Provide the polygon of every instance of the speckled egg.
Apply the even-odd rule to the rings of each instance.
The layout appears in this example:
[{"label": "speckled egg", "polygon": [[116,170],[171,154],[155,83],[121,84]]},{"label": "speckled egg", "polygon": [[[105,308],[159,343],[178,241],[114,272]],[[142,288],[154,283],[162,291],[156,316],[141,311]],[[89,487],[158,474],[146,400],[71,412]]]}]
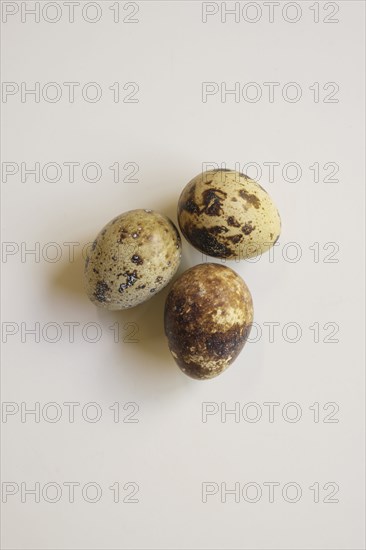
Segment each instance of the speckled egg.
[{"label": "speckled egg", "polygon": [[267,192],[255,181],[244,174],[231,170],[220,169],[201,173],[188,183],[181,194],[178,205],[178,221],[182,232],[188,241],[196,248],[207,255],[219,258],[236,259],[245,259],[259,255],[271,248],[279,238],[281,227],[281,220],[276,207]]},{"label": "speckled egg", "polygon": [[179,266],[181,255],[181,240],[177,229],[170,219],[154,210],[140,209],[126,212],[110,221],[100,232],[94,242],[86,259],[85,268],[85,285],[87,294],[92,302],[96,305],[111,310],[119,310],[133,307],[147,300],[162,289],[171,279]]},{"label": "speckled egg", "polygon": [[187,270],[175,281],[168,295],[165,306],[165,330],[170,350],[176,362],[183,372],[192,378],[201,379],[213,378],[225,370],[235,359],[243,348],[249,334],[253,319],[253,306],[250,291],[240,276],[228,267],[214,263],[204,263]]}]

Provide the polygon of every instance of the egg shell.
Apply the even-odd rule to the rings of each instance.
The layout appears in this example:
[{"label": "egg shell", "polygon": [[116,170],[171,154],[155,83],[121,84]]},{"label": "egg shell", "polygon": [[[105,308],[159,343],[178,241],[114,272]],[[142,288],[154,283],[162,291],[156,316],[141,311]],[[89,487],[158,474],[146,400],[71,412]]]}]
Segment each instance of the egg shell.
[{"label": "egg shell", "polygon": [[209,256],[231,259],[246,259],[262,254],[274,245],[279,237],[281,229],[281,220],[277,209],[268,193],[255,181],[240,172],[220,169],[204,172],[198,175],[188,183],[181,193],[178,204],[178,220],[181,231],[188,241],[197,249]]},{"label": "egg shell", "polygon": [[155,211],[147,209],[140,209],[126,212],[118,216],[108,223],[100,232],[94,242],[86,259],[84,276],[86,292],[91,301],[96,305],[111,310],[119,310],[133,307],[149,299],[167,285],[179,266],[181,255],[181,240],[178,230],[170,219]]},{"label": "egg shell", "polygon": [[204,263],[187,270],[175,281],[166,299],[164,320],[167,339],[171,353],[181,370],[190,377],[198,379],[208,379],[219,375],[234,361],[242,349],[248,337],[253,319],[253,306],[251,294],[243,279],[233,270],[220,264],[212,263]]}]

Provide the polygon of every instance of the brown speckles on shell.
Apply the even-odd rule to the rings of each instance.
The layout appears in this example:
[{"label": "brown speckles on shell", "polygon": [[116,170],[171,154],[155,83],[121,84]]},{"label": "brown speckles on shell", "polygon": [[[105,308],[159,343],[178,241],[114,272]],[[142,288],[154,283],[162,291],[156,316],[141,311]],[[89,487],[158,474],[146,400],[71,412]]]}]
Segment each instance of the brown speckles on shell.
[{"label": "brown speckles on shell", "polygon": [[239,194],[246,202],[247,203],[257,209],[260,207],[261,203],[259,199],[256,195],[249,193],[243,189],[239,189]]},{"label": "brown speckles on shell", "polygon": [[107,298],[106,294],[110,291],[110,287],[108,285],[105,281],[100,281],[99,279],[96,284],[94,295],[95,299],[99,302],[102,303],[106,302]]},{"label": "brown speckles on shell", "polygon": [[223,201],[227,195],[224,191],[214,188],[209,188],[211,189],[204,190],[202,194],[202,199],[203,205],[202,211],[206,213],[207,215],[212,216],[218,216],[222,214],[222,207]]},{"label": "brown speckles on shell", "polygon": [[[129,236],[128,232],[124,227],[120,228],[119,237],[119,242],[121,243]],[[116,220],[112,223],[114,224],[116,221]]]},{"label": "brown speckles on shell", "polygon": [[236,235],[235,235],[227,237],[232,243],[236,244],[242,241],[243,239],[243,235],[238,234]]},{"label": "brown speckles on shell", "polygon": [[206,254],[214,257],[223,258],[229,257],[232,255],[232,251],[230,247],[216,237],[215,226],[212,233],[211,228],[186,226],[186,227],[181,229],[193,246]]},{"label": "brown speckles on shell", "polygon": [[137,265],[142,265],[143,263],[143,259],[138,255],[136,254],[131,257],[131,262]]},{"label": "brown speckles on shell", "polygon": [[[178,231],[174,225],[166,216],[154,211],[148,211],[140,209],[127,212],[114,219],[102,229],[95,240],[85,265],[85,285],[88,296],[98,306],[113,310],[130,308],[149,299],[169,282],[176,271],[180,262],[181,252],[181,241]],[[154,288],[154,292],[149,291]]]},{"label": "brown speckles on shell", "polygon": [[231,216],[227,217],[227,224],[231,227],[240,227],[240,223],[236,220],[234,216]]},{"label": "brown speckles on shell", "polygon": [[253,307],[250,292],[242,279],[230,268],[217,264],[207,264],[197,265],[183,273],[175,282],[167,298],[165,308],[165,331],[171,352],[179,367],[188,375],[194,378],[202,379],[211,378],[218,375],[230,365],[240,352],[248,336],[253,317]]},{"label": "brown speckles on shell", "polygon": [[227,233],[229,230],[227,227],[223,226],[212,226],[210,229],[210,233],[213,235],[218,235],[223,233]]},{"label": "brown speckles on shell", "polygon": [[244,235],[250,235],[255,228],[252,224],[252,223],[250,220],[249,222],[245,224],[242,228],[242,233],[243,231]]},{"label": "brown speckles on shell", "polygon": [[192,185],[191,185],[186,195],[185,200],[179,203],[178,207],[180,211],[185,210],[189,213],[192,214],[198,214],[200,210],[198,206],[195,202],[194,200],[195,192],[195,184],[194,184]]},{"label": "brown speckles on shell", "polygon": [[187,200],[182,207],[183,209],[192,214],[194,213],[198,214],[200,212],[199,208],[192,198],[188,198]]},{"label": "brown speckles on shell", "polygon": [[[278,237],[281,229],[281,224],[278,212],[270,197],[264,189],[247,175],[227,169],[219,169],[202,173],[189,182],[183,190],[178,203],[178,221],[182,232],[189,242],[196,248],[209,256],[230,259],[246,259],[262,253],[269,249]],[[250,245],[257,243],[256,248]]]},{"label": "brown speckles on shell", "polygon": [[134,285],[138,279],[137,271],[135,270],[132,272],[126,271],[126,272],[122,274],[126,279],[125,283],[121,284],[120,285],[118,289],[119,292],[123,292],[128,288]]}]

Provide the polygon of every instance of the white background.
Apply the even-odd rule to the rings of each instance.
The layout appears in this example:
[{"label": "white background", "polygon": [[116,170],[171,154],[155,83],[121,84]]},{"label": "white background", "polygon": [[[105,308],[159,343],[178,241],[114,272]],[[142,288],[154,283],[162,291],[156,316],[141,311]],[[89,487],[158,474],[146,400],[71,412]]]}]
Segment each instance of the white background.
[{"label": "white background", "polygon": [[[276,7],[273,23],[269,22],[269,8],[259,1],[236,22],[231,15],[222,23],[220,11],[202,22],[202,2],[138,2],[137,23],[122,22],[135,9],[121,1],[119,23],[113,21],[112,1],[100,2],[101,19],[93,24],[82,18],[81,5],[75,8],[75,22],[70,24],[68,8],[60,1],[61,19],[53,25],[45,19],[56,17],[53,6],[37,24],[31,14],[21,23],[21,3],[13,2],[20,11],[2,24],[2,81],[42,86],[39,104],[29,94],[22,103],[20,92],[3,97],[3,163],[15,162],[20,171],[2,183],[2,298],[3,358],[2,480],[19,489],[2,504],[3,549],[362,549],[363,543],[363,280],[364,108],[364,3],[360,1],[329,3],[300,2],[301,18],[292,24],[297,8]],[[204,162],[224,163],[228,167],[257,163],[245,170],[255,178],[257,165],[263,170],[259,181],[269,191],[281,213],[283,231],[273,256],[267,254],[258,261],[227,263],[243,276],[252,293],[258,328],[236,362],[221,377],[203,382],[192,380],[179,371],[169,353],[163,331],[163,308],[167,290],[129,312],[109,313],[97,309],[87,300],[82,287],[82,249],[112,217],[132,208],[154,208],[176,220],[176,203],[183,186],[201,170]],[[215,82],[228,88],[254,81],[263,95],[256,102],[217,93],[202,101],[202,82]],[[21,162],[30,167],[56,161],[63,169],[59,182],[21,178]],[[202,261],[202,256],[184,240],[181,271]],[[60,84],[63,96],[55,104],[42,97],[43,86],[50,81]],[[95,103],[82,99],[81,88],[92,81],[102,88],[102,98]],[[102,177],[94,183],[84,179],[80,168],[89,161],[100,164]],[[103,491],[98,503],[87,502],[80,489],[92,481]],[[122,102],[132,88],[122,89],[126,82],[138,82],[137,103]],[[137,183],[125,182],[127,162],[138,163]],[[137,503],[122,502],[132,489],[122,487],[129,482],[138,484]],[[294,87],[283,97],[284,85],[295,81],[302,94],[297,102],[291,102]],[[202,421],[204,402],[217,403],[219,412]],[[221,482],[229,489],[240,483],[240,502],[230,493],[225,503]],[[219,491],[202,502],[202,484],[209,481]],[[79,82],[74,103],[70,103],[64,82]],[[86,324],[98,323],[101,339],[92,344],[93,329],[82,336]],[[51,481],[63,490],[58,502],[50,503],[56,490],[41,491]],[[123,421],[132,410],[123,406],[133,401],[139,408],[134,423]],[[95,402],[103,416],[97,423],[87,421],[96,411],[84,405]],[[286,163],[298,163],[302,173],[296,182],[296,171],[281,172]],[[36,407],[41,407],[39,422],[30,414],[21,416],[21,409]],[[64,162],[80,162],[71,183]],[[130,328],[125,323],[135,323],[138,342],[126,342]],[[296,503],[292,486],[283,497],[283,488],[290,481],[302,490]],[[71,504],[65,482],[76,482],[75,501]],[[109,85],[120,82],[120,101],[115,103]],[[333,88],[322,89],[330,81],[340,86],[330,102],[324,102]],[[115,183],[109,166],[120,162],[120,181]],[[40,484],[40,502],[23,490]],[[66,402],[77,402],[74,422],[70,422]],[[55,402],[62,416],[56,423],[49,420],[57,410],[43,406]],[[120,502],[115,504],[110,486],[120,483]],[[39,342],[25,331],[38,323],[40,328]],[[340,167],[331,181],[326,180],[333,168],[323,168],[328,161]],[[241,417],[219,415],[237,404]],[[271,503],[266,482],[279,482]],[[267,82],[277,82],[273,103],[269,99]],[[78,323],[72,343],[66,323]],[[276,402],[274,421],[270,423],[268,402]],[[271,179],[266,162],[280,163]],[[118,322],[120,337],[117,344],[110,326]],[[120,421],[114,422],[113,403],[119,403]],[[255,24],[248,22],[258,9],[263,13]],[[320,163],[319,181],[314,181],[314,163]],[[69,256],[69,242],[75,242],[75,259]],[[268,322],[279,323],[270,339]],[[319,502],[314,502],[314,484],[319,483]],[[319,403],[319,423],[314,418],[314,403]],[[257,502],[251,502],[259,485],[262,495]],[[319,101],[310,87],[319,82]],[[335,502],[326,502],[336,486]],[[301,411],[297,423],[289,420]],[[313,20],[319,6],[319,23]]]}]

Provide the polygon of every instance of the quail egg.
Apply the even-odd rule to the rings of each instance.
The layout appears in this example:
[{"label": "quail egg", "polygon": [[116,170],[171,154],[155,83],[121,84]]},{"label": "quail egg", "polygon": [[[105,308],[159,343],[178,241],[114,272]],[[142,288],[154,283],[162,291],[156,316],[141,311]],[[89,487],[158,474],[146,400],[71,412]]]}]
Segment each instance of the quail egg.
[{"label": "quail egg", "polygon": [[208,379],[217,376],[231,364],[241,351],[248,337],[253,319],[253,306],[250,291],[241,277],[233,270],[220,264],[212,263],[203,263],[187,270],[175,281],[166,299],[164,320],[165,324],[165,331],[171,353],[181,370],[190,377],[198,379]]},{"label": "quail egg", "polygon": [[208,256],[231,259],[245,259],[259,255],[271,248],[279,238],[281,227],[281,221],[277,209],[268,193],[255,181],[244,174],[236,171],[219,169],[201,173],[188,183],[181,194],[178,204],[178,220],[181,231],[188,241],[196,248]]},{"label": "quail egg", "polygon": [[108,223],[100,232],[93,243],[85,262],[85,284],[87,295],[95,305],[111,310],[119,310],[133,307],[147,300],[166,286],[173,276],[179,266],[181,255],[181,240],[177,229],[171,220],[165,216],[155,211],[146,209],[139,209],[126,212],[118,216]]}]

